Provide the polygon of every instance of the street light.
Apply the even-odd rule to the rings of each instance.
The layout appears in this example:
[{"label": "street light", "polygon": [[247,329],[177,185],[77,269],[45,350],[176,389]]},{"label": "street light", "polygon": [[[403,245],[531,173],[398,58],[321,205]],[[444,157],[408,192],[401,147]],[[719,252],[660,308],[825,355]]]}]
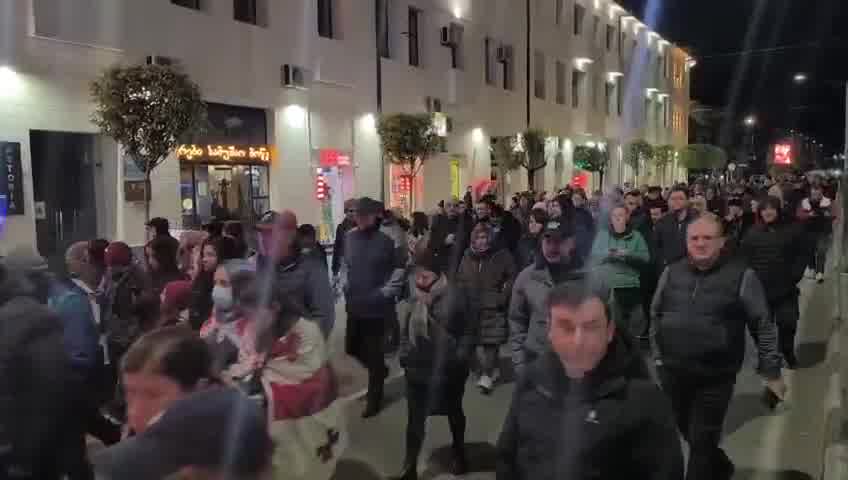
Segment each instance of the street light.
[{"label": "street light", "polygon": [[745,125],[748,127],[753,127],[756,123],[756,118],[752,115],[748,115],[744,120]]},{"label": "street light", "polygon": [[806,82],[808,78],[807,74],[798,72],[794,75],[793,80],[796,84],[802,84]]}]

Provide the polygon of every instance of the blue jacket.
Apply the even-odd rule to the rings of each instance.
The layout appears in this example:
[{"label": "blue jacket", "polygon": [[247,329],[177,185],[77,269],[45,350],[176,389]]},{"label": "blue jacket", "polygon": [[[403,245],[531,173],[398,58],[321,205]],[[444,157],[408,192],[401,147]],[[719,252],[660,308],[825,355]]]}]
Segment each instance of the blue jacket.
[{"label": "blue jacket", "polygon": [[86,375],[97,364],[99,332],[96,326],[87,293],[71,282],[57,282],[51,289],[48,305],[61,319],[64,331],[63,342],[72,367],[76,372]]}]

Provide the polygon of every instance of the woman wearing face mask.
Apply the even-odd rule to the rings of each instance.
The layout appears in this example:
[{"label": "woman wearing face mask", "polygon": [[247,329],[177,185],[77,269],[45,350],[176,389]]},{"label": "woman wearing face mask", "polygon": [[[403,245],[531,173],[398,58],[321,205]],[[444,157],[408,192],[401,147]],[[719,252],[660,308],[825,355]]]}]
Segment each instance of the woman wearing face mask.
[{"label": "woman wearing face mask", "polygon": [[479,333],[477,351],[480,368],[478,386],[483,394],[490,394],[499,376],[497,365],[500,346],[506,342],[508,331],[506,315],[513,282],[517,273],[512,256],[507,249],[492,250],[491,245],[492,234],[489,225],[480,223],[471,232],[471,246],[465,254],[457,274],[457,283],[461,289],[469,295],[469,301],[472,311],[476,313],[476,321]]},{"label": "woman wearing face mask", "polygon": [[803,242],[803,226],[784,217],[780,197],[768,196],[760,203],[758,214],[760,222],[750,228],[741,245],[741,253],[751,267],[757,274],[763,286],[771,312],[778,327],[779,347],[789,368],[795,368],[797,364],[794,348],[794,342],[799,312],[797,283],[801,280],[806,266]]},{"label": "woman wearing face mask", "polygon": [[517,270],[520,271],[529,266],[534,264],[536,258],[540,253],[540,234],[548,220],[546,210],[533,208],[528,218],[528,231],[523,236],[519,242],[517,253]]},{"label": "woman wearing face mask", "polygon": [[608,227],[599,231],[592,248],[591,262],[593,273],[604,279],[611,290],[616,304],[617,322],[618,327],[636,337],[643,337],[647,332],[648,325],[642,307],[642,294],[640,288],[640,272],[650,261],[650,254],[646,241],[639,232],[631,229],[629,225],[629,213],[625,205],[615,205],[610,212],[610,219]]},{"label": "woman wearing face mask", "polygon": [[251,275],[255,273],[255,266],[244,260],[229,260],[220,265],[215,272],[212,296],[214,306],[213,313],[200,330],[200,336],[208,342],[213,355],[213,366],[217,373],[227,370],[228,377],[239,378],[255,370],[263,362],[255,347],[256,335],[250,323],[235,307],[233,283],[239,275]]},{"label": "woman wearing face mask", "polygon": [[214,275],[219,265],[229,260],[237,258],[237,246],[235,241],[228,237],[215,237],[203,242],[201,249],[201,256],[198,263],[198,273],[192,282],[191,295],[191,302],[189,310],[189,323],[193,329],[198,330],[210,316],[213,308],[212,293],[214,285]]},{"label": "woman wearing face mask", "polygon": [[407,406],[406,454],[403,470],[398,480],[417,480],[418,457],[423,446],[427,416],[447,415],[453,439],[452,449],[454,456],[451,468],[452,474],[461,475],[468,471],[464,445],[466,419],[462,407],[462,400],[469,369],[469,363],[476,336],[476,327],[468,300],[470,296],[448,280],[429,250],[419,250],[416,254],[415,293],[413,303],[402,319],[400,362],[405,371]]}]

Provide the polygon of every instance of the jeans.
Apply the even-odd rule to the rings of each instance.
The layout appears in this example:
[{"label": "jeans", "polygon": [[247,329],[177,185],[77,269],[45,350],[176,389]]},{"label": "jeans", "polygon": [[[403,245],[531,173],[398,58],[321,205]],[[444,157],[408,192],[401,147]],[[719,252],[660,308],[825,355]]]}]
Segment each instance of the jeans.
[{"label": "jeans", "polygon": [[382,402],[384,382],[388,371],[384,361],[385,335],[385,318],[369,318],[349,316],[347,326],[345,344],[346,342],[346,352],[361,362],[369,372],[367,400],[369,405],[378,405]]},{"label": "jeans", "polygon": [[686,480],[728,480],[732,477],[734,469],[732,463],[724,451],[719,447],[724,422],[733,393],[736,380],[735,376],[730,378],[724,377],[715,378],[694,376],[689,373],[670,370],[662,367],[659,372],[663,389],[670,398],[680,432],[689,445],[690,451]]},{"label": "jeans", "polygon": [[800,315],[798,299],[798,292],[784,297],[776,301],[770,302],[769,306],[774,320],[778,328],[780,353],[788,360],[794,360],[795,339],[799,317]]}]

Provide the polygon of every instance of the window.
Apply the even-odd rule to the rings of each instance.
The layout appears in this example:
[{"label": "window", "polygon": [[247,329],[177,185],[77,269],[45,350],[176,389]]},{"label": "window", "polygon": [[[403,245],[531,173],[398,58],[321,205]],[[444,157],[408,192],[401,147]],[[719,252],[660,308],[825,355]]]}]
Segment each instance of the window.
[{"label": "window", "polygon": [[419,27],[419,19],[420,11],[413,7],[409,7],[408,12],[408,55],[409,65],[414,66],[420,66],[419,47],[419,41],[418,37]]},{"label": "window", "polygon": [[623,76],[616,77],[616,82],[615,86],[617,101],[617,111],[619,117],[623,114],[623,97],[624,93],[623,88]]},{"label": "window", "polygon": [[599,111],[599,102],[600,90],[602,82],[601,78],[598,74],[594,74],[592,80],[592,106],[595,111]]},{"label": "window", "polygon": [[200,0],[171,0],[172,4],[180,6],[197,10],[201,10]]},{"label": "window", "polygon": [[606,25],[606,47],[607,51],[611,51],[613,46],[614,40],[615,42],[616,31],[615,27],[611,25]]},{"label": "window", "polygon": [[555,21],[556,25],[562,25],[563,21],[564,7],[564,0],[556,0],[555,13]]},{"label": "window", "polygon": [[502,61],[503,69],[503,86],[505,90],[514,90],[514,69],[512,55],[512,45],[505,45],[501,47],[503,49],[505,57]]},{"label": "window", "polygon": [[334,19],[333,4],[334,0],[317,0],[318,13],[317,17],[318,25],[318,30],[319,36],[326,38],[334,38]]},{"label": "window", "polygon": [[646,97],[644,104],[644,111],[645,125],[647,126],[650,122],[650,115],[651,111],[652,103],[651,99],[647,98]]},{"label": "window", "polygon": [[583,29],[583,25],[585,13],[585,7],[579,4],[574,4],[574,35],[578,36],[582,34]]},{"label": "window", "polygon": [[383,58],[391,58],[390,46],[389,13],[389,4],[390,0],[378,0],[378,45],[379,55]]},{"label": "window", "polygon": [[599,37],[600,21],[600,17],[596,14],[593,19],[593,30],[592,43],[594,46],[597,42]]},{"label": "window", "polygon": [[546,95],[545,88],[545,60],[543,52],[536,50],[534,56],[535,75],[534,78],[534,93],[536,98],[541,99],[545,99]]},{"label": "window", "polygon": [[495,85],[495,73],[493,69],[492,55],[493,43],[491,37],[486,37],[484,40],[484,65],[485,83],[488,85]]},{"label": "window", "polygon": [[668,128],[669,124],[669,105],[668,98],[665,98],[662,103],[662,107],[663,111],[662,115],[663,117],[663,126],[664,128]]},{"label": "window", "polygon": [[606,115],[610,116],[612,112],[612,107],[613,95],[615,87],[615,83],[605,82],[605,95]]},{"label": "window", "polygon": [[566,90],[565,84],[566,78],[566,67],[564,63],[560,61],[556,61],[556,103],[562,105],[566,103]]},{"label": "window", "polygon": [[572,107],[576,109],[580,107],[580,95],[585,75],[585,73],[578,70],[573,70],[572,75],[571,87],[572,89]]},{"label": "window", "polygon": [[257,23],[257,0],[234,0],[234,19],[239,21],[256,25]]},{"label": "window", "polygon": [[463,67],[463,58],[462,54],[463,36],[464,30],[462,26],[453,23],[449,26],[452,43],[450,47],[451,53],[451,68],[461,70]]}]

